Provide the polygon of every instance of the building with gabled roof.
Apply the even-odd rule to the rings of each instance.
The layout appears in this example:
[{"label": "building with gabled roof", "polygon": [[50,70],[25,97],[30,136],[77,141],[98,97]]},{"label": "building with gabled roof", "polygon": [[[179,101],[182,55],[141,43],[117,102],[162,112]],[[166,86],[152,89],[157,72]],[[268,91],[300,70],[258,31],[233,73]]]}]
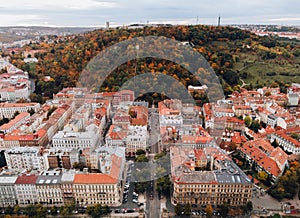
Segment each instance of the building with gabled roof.
[{"label": "building with gabled roof", "polygon": [[254,166],[257,171],[265,171],[269,175],[272,182],[276,181],[278,177],[282,175],[286,166],[288,166],[288,155],[284,152],[279,147],[275,149],[269,142],[263,139],[256,139],[258,140],[249,141],[239,148],[240,154],[246,158],[246,160],[250,162],[250,164]]},{"label": "building with gabled roof", "polygon": [[290,136],[293,133],[299,134],[300,132],[300,128],[298,127],[294,127],[296,128],[292,128],[286,129],[288,130],[282,129],[278,130],[271,135],[271,140],[269,141],[273,142],[276,141],[279,145],[283,147],[283,149],[285,152],[289,152],[295,154],[300,154],[300,141]]}]

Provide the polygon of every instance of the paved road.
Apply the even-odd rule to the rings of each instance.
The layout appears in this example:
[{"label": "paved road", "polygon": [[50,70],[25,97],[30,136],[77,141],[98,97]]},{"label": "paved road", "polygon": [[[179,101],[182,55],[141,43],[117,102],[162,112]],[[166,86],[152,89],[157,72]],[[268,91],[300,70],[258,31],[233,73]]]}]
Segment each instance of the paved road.
[{"label": "paved road", "polygon": [[149,111],[150,131],[149,138],[149,143],[150,153],[155,154],[159,152],[159,149],[158,144],[160,135],[159,122],[159,116],[158,112],[157,112],[153,110]]},{"label": "paved road", "polygon": [[[155,188],[155,180],[154,173],[156,169],[156,164],[151,164],[151,180],[152,178],[151,184],[150,191],[147,196],[147,209],[149,208],[147,215],[147,217],[152,218],[156,218],[160,217],[160,201],[158,198],[158,194]],[[150,161],[153,161],[154,157],[152,154],[151,156],[149,156]]]}]

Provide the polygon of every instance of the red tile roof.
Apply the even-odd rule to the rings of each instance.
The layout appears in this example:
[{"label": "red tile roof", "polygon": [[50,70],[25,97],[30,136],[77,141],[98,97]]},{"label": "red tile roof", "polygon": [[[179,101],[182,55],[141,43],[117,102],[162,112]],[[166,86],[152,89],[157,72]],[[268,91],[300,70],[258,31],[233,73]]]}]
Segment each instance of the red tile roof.
[{"label": "red tile roof", "polygon": [[136,113],[136,117],[135,118],[131,118],[131,125],[140,125],[144,126],[147,125],[148,121],[148,108],[141,106],[134,106],[132,107],[128,110]]},{"label": "red tile roof", "polygon": [[98,173],[100,174],[94,173],[91,173],[87,174],[75,174],[74,180],[74,184],[116,184],[118,180],[109,175]]},{"label": "red tile roof", "polygon": [[18,115],[12,120],[8,123],[4,124],[0,127],[0,129],[4,131],[9,129],[13,126],[17,124],[16,123],[20,122],[21,120],[26,118],[27,116],[29,119],[30,115],[28,112],[22,112]]},{"label": "red tile roof", "polygon": [[246,142],[243,146],[239,148],[241,151],[251,157],[252,160],[254,161],[266,171],[275,176],[276,177],[278,177],[282,172],[282,171],[279,167],[274,159],[270,157],[263,151],[259,148],[260,142],[263,142],[260,140],[253,140],[255,141],[250,141]]},{"label": "red tile roof", "polygon": [[17,180],[16,180],[15,184],[35,184],[38,177],[37,175],[22,175],[18,176]]}]

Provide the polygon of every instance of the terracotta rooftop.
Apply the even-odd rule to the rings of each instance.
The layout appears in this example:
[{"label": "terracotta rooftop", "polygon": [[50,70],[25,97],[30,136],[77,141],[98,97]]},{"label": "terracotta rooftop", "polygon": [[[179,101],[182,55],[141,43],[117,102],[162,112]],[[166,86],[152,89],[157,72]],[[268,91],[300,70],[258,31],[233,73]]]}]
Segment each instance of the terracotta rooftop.
[{"label": "terracotta rooftop", "polygon": [[74,184],[116,184],[118,180],[117,179],[112,177],[109,175],[98,173],[91,173],[87,174],[75,174],[74,180]]},{"label": "terracotta rooftop", "polygon": [[35,184],[38,177],[37,175],[22,175],[18,176],[17,180],[16,180],[15,184]]},{"label": "terracotta rooftop", "polygon": [[0,127],[0,129],[5,131],[6,130],[10,129],[11,127],[15,125],[23,119],[27,117],[29,118],[30,114],[27,112],[22,112],[18,115],[12,120],[8,123],[4,124]]},{"label": "terracotta rooftop", "polygon": [[241,151],[251,157],[252,160],[254,161],[265,170],[270,173],[276,177],[278,177],[282,172],[282,171],[279,167],[274,159],[270,157],[263,151],[258,147],[261,144],[257,143],[261,140],[256,140],[254,141],[250,141],[246,142],[243,146],[239,148]]}]

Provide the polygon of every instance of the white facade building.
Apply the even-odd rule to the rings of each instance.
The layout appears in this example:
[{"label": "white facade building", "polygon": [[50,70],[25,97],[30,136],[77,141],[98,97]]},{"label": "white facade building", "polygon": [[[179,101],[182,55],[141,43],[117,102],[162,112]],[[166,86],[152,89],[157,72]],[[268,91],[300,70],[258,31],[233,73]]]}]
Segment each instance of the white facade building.
[{"label": "white facade building", "polygon": [[283,134],[274,132],[271,136],[271,138],[270,142],[276,141],[280,146],[282,146],[284,151],[299,155],[300,153],[300,142],[283,133]]},{"label": "white facade building", "polygon": [[24,170],[47,170],[47,159],[39,153],[39,149],[34,147],[15,147],[17,148],[12,148],[5,151],[5,158],[7,163],[7,167],[16,171],[20,172]]},{"label": "white facade building", "polygon": [[61,186],[61,178],[62,176],[59,171],[44,171],[42,175],[38,176],[38,178],[36,182],[36,187],[38,195],[38,202],[42,204],[55,205],[62,205],[63,203],[63,198]]},{"label": "white facade building", "polygon": [[17,175],[11,175],[13,176],[5,175],[1,175],[0,178],[0,205],[3,206],[15,206],[13,205],[17,204],[17,199],[15,191],[15,183],[17,179]]},{"label": "white facade building", "polygon": [[[19,113],[24,112],[26,112],[32,109],[36,112],[40,109],[40,104],[38,103],[0,103],[0,119],[4,118],[3,117],[11,119],[17,110]],[[1,92],[0,94],[1,96]]]},{"label": "white facade building", "polygon": [[81,206],[93,205],[98,203],[102,205],[117,206],[121,205],[121,184],[118,179],[108,175],[104,174],[97,174],[91,173],[93,174],[76,174],[74,180],[73,191],[76,203]]},{"label": "white facade building", "polygon": [[128,137],[127,135],[126,144],[126,152],[127,156],[135,156],[136,151],[139,149],[146,150],[148,141],[148,135],[147,126],[129,126]]},{"label": "white facade building", "polygon": [[29,175],[25,174],[26,175],[19,175],[15,183],[15,189],[18,202],[18,204],[23,205],[34,204],[38,203],[38,197],[37,193],[36,184],[35,184],[38,177],[39,176],[32,174],[33,175]]},{"label": "white facade building", "polygon": [[86,131],[82,132],[74,132],[71,130],[66,129],[62,131],[60,131],[56,134],[53,136],[52,143],[52,147],[57,148],[71,149],[82,148],[91,148],[95,147],[98,143],[100,138],[98,131],[98,128],[93,124],[92,124],[86,128]]}]

